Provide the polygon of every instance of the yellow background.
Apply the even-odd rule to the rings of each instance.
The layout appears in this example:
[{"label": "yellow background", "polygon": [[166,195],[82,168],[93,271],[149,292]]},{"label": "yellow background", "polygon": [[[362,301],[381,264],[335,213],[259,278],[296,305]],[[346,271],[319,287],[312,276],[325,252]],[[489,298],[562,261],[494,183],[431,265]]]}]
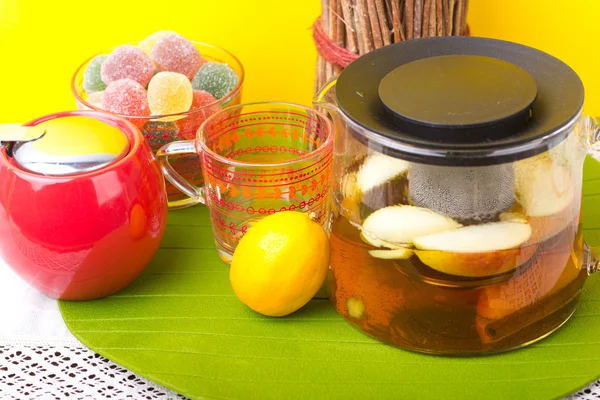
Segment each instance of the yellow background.
[{"label": "yellow background", "polygon": [[[22,122],[51,112],[75,108],[70,89],[70,78],[79,64],[92,54],[119,44],[140,40],[150,33],[162,29],[174,30],[191,39],[213,43],[229,50],[239,57],[247,70],[243,101],[280,100],[309,104],[312,96],[316,57],[310,28],[320,9],[320,0],[233,0],[145,1],[109,0],[86,2],[79,0],[0,0],[0,122]],[[600,0],[471,0],[469,20],[474,35],[502,38],[531,45],[554,54],[573,66],[582,77],[586,85],[589,112],[600,116],[600,50],[598,46],[600,15]]]},{"label": "yellow background", "polygon": [[474,35],[502,39],[525,44],[547,52],[559,58],[571,66],[579,74],[585,85],[586,93],[586,112],[600,117],[600,0],[470,0],[469,23]]}]

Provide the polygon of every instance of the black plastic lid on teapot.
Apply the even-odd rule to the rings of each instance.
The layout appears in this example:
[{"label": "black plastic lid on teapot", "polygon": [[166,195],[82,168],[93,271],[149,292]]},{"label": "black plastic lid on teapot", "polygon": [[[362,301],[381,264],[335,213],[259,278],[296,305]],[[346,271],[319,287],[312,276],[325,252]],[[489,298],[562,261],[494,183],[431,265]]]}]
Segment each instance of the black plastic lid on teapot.
[{"label": "black plastic lid on teapot", "polygon": [[569,66],[549,54],[519,44],[491,39],[468,37],[437,37],[407,41],[387,46],[364,55],[346,67],[339,77],[336,86],[336,94],[338,105],[344,114],[363,129],[352,130],[357,139],[386,154],[425,164],[473,166],[499,164],[533,156],[554,147],[565,139],[582,110],[584,98],[583,84],[578,76]]}]

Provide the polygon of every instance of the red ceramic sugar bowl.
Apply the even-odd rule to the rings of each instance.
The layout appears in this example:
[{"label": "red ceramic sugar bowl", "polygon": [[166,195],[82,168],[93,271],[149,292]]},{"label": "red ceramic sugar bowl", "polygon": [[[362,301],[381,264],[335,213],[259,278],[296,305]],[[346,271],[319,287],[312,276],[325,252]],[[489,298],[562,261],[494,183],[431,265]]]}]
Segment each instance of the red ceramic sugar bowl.
[{"label": "red ceramic sugar bowl", "polygon": [[123,289],[140,274],[158,249],[166,224],[167,202],[163,178],[156,160],[138,129],[127,121],[104,113],[85,111],[73,111],[44,116],[22,126],[0,125],[0,257],[23,279],[48,296],[68,300],[85,300],[103,297]]}]

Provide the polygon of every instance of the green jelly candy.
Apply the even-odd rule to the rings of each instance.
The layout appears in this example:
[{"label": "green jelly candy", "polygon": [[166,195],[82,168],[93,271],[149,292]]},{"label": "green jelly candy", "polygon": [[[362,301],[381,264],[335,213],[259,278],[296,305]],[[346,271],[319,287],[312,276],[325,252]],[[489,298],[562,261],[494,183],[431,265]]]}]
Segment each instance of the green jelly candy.
[{"label": "green jelly candy", "polygon": [[217,99],[221,99],[235,88],[238,83],[239,79],[236,73],[228,65],[215,62],[208,62],[199,68],[192,81],[192,86],[194,90],[203,90],[208,92]]},{"label": "green jelly candy", "polygon": [[84,74],[83,87],[87,94],[98,92],[105,90],[107,86],[101,79],[101,66],[104,61],[107,57],[106,55],[98,55],[91,60],[85,69]]}]

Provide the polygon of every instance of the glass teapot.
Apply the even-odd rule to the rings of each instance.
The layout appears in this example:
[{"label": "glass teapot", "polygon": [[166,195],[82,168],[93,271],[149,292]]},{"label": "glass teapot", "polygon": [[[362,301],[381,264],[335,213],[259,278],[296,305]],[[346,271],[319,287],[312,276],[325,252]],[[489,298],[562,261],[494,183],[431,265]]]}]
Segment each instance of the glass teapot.
[{"label": "glass teapot", "polygon": [[334,201],[335,207],[331,236],[331,275],[327,286],[336,308],[348,321],[373,337],[403,348],[435,354],[471,354],[497,352],[517,348],[543,338],[559,328],[573,314],[584,281],[595,263],[582,241],[580,218],[583,160],[599,133],[593,120],[582,115],[584,88],[577,74],[560,60],[540,51],[514,43],[482,38],[441,37],[407,41],[382,48],[358,58],[316,96],[314,104],[329,111],[335,123]]}]

